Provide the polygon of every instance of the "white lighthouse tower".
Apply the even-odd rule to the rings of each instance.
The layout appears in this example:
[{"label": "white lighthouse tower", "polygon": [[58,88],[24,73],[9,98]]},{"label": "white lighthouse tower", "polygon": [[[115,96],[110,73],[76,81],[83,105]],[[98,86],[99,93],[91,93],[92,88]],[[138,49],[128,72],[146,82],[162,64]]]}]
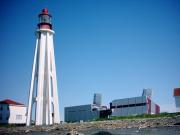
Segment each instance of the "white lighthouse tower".
[{"label": "white lighthouse tower", "polygon": [[[36,32],[37,39],[36,40],[36,44],[32,71],[32,75],[29,93],[29,99],[27,115],[27,120],[26,125],[28,126],[31,124],[33,115],[35,115],[35,125],[47,125],[51,124],[58,123],[60,122],[59,109],[58,97],[57,84],[56,73],[55,58],[54,54],[53,37],[54,32],[52,29],[51,16],[48,12],[48,9],[43,9],[41,13],[39,15],[39,21],[38,28]],[[34,114],[31,112],[35,112]]]}]

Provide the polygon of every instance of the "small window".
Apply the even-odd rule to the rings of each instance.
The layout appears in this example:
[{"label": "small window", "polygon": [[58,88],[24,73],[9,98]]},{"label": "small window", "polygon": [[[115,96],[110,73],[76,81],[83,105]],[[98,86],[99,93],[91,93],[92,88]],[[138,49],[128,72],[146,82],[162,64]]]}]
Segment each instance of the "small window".
[{"label": "small window", "polygon": [[97,111],[98,109],[97,108],[93,108],[92,111]]},{"label": "small window", "polygon": [[6,118],[6,120],[9,120],[9,115],[7,113]]},{"label": "small window", "polygon": [[16,120],[22,120],[22,115],[16,115]]},{"label": "small window", "polygon": [[2,120],[2,113],[0,113],[0,120]]},{"label": "small window", "polygon": [[9,110],[9,106],[7,104],[7,110]]},{"label": "small window", "polygon": [[3,106],[1,104],[0,106],[0,110],[3,110]]}]

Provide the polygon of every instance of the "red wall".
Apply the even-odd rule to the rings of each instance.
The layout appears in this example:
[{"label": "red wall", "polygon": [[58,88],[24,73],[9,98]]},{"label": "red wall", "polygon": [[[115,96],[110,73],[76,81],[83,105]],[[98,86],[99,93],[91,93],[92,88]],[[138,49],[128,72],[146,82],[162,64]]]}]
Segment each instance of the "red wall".
[{"label": "red wall", "polygon": [[155,107],[155,113],[158,114],[160,113],[160,106],[156,104]]}]

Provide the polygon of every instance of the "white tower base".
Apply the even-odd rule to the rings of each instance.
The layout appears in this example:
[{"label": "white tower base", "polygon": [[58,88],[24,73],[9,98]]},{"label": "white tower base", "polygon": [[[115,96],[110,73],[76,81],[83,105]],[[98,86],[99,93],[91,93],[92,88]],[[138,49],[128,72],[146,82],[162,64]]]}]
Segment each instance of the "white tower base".
[{"label": "white tower base", "polygon": [[54,31],[49,29],[39,29],[37,32],[37,38],[35,51],[34,58],[32,73],[32,77],[30,87],[29,99],[27,117],[27,121],[26,125],[28,126],[31,124],[32,120],[32,113],[33,105],[35,105],[35,125],[47,125],[56,123],[60,123],[59,110],[58,95],[57,86],[56,71],[54,54],[53,37]]}]

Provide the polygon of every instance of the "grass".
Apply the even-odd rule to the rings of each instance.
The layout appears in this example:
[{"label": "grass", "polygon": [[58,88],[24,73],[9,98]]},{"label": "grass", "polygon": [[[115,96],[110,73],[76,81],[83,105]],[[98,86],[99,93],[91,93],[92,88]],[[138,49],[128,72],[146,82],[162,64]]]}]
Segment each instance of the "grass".
[{"label": "grass", "polygon": [[180,115],[180,112],[174,113],[168,113],[164,112],[166,113],[154,114],[146,114],[131,116],[121,116],[117,117],[113,116],[109,118],[99,118],[92,121],[97,121],[112,120],[119,120],[134,119],[140,119],[153,118],[157,118],[170,117],[174,117]]}]

